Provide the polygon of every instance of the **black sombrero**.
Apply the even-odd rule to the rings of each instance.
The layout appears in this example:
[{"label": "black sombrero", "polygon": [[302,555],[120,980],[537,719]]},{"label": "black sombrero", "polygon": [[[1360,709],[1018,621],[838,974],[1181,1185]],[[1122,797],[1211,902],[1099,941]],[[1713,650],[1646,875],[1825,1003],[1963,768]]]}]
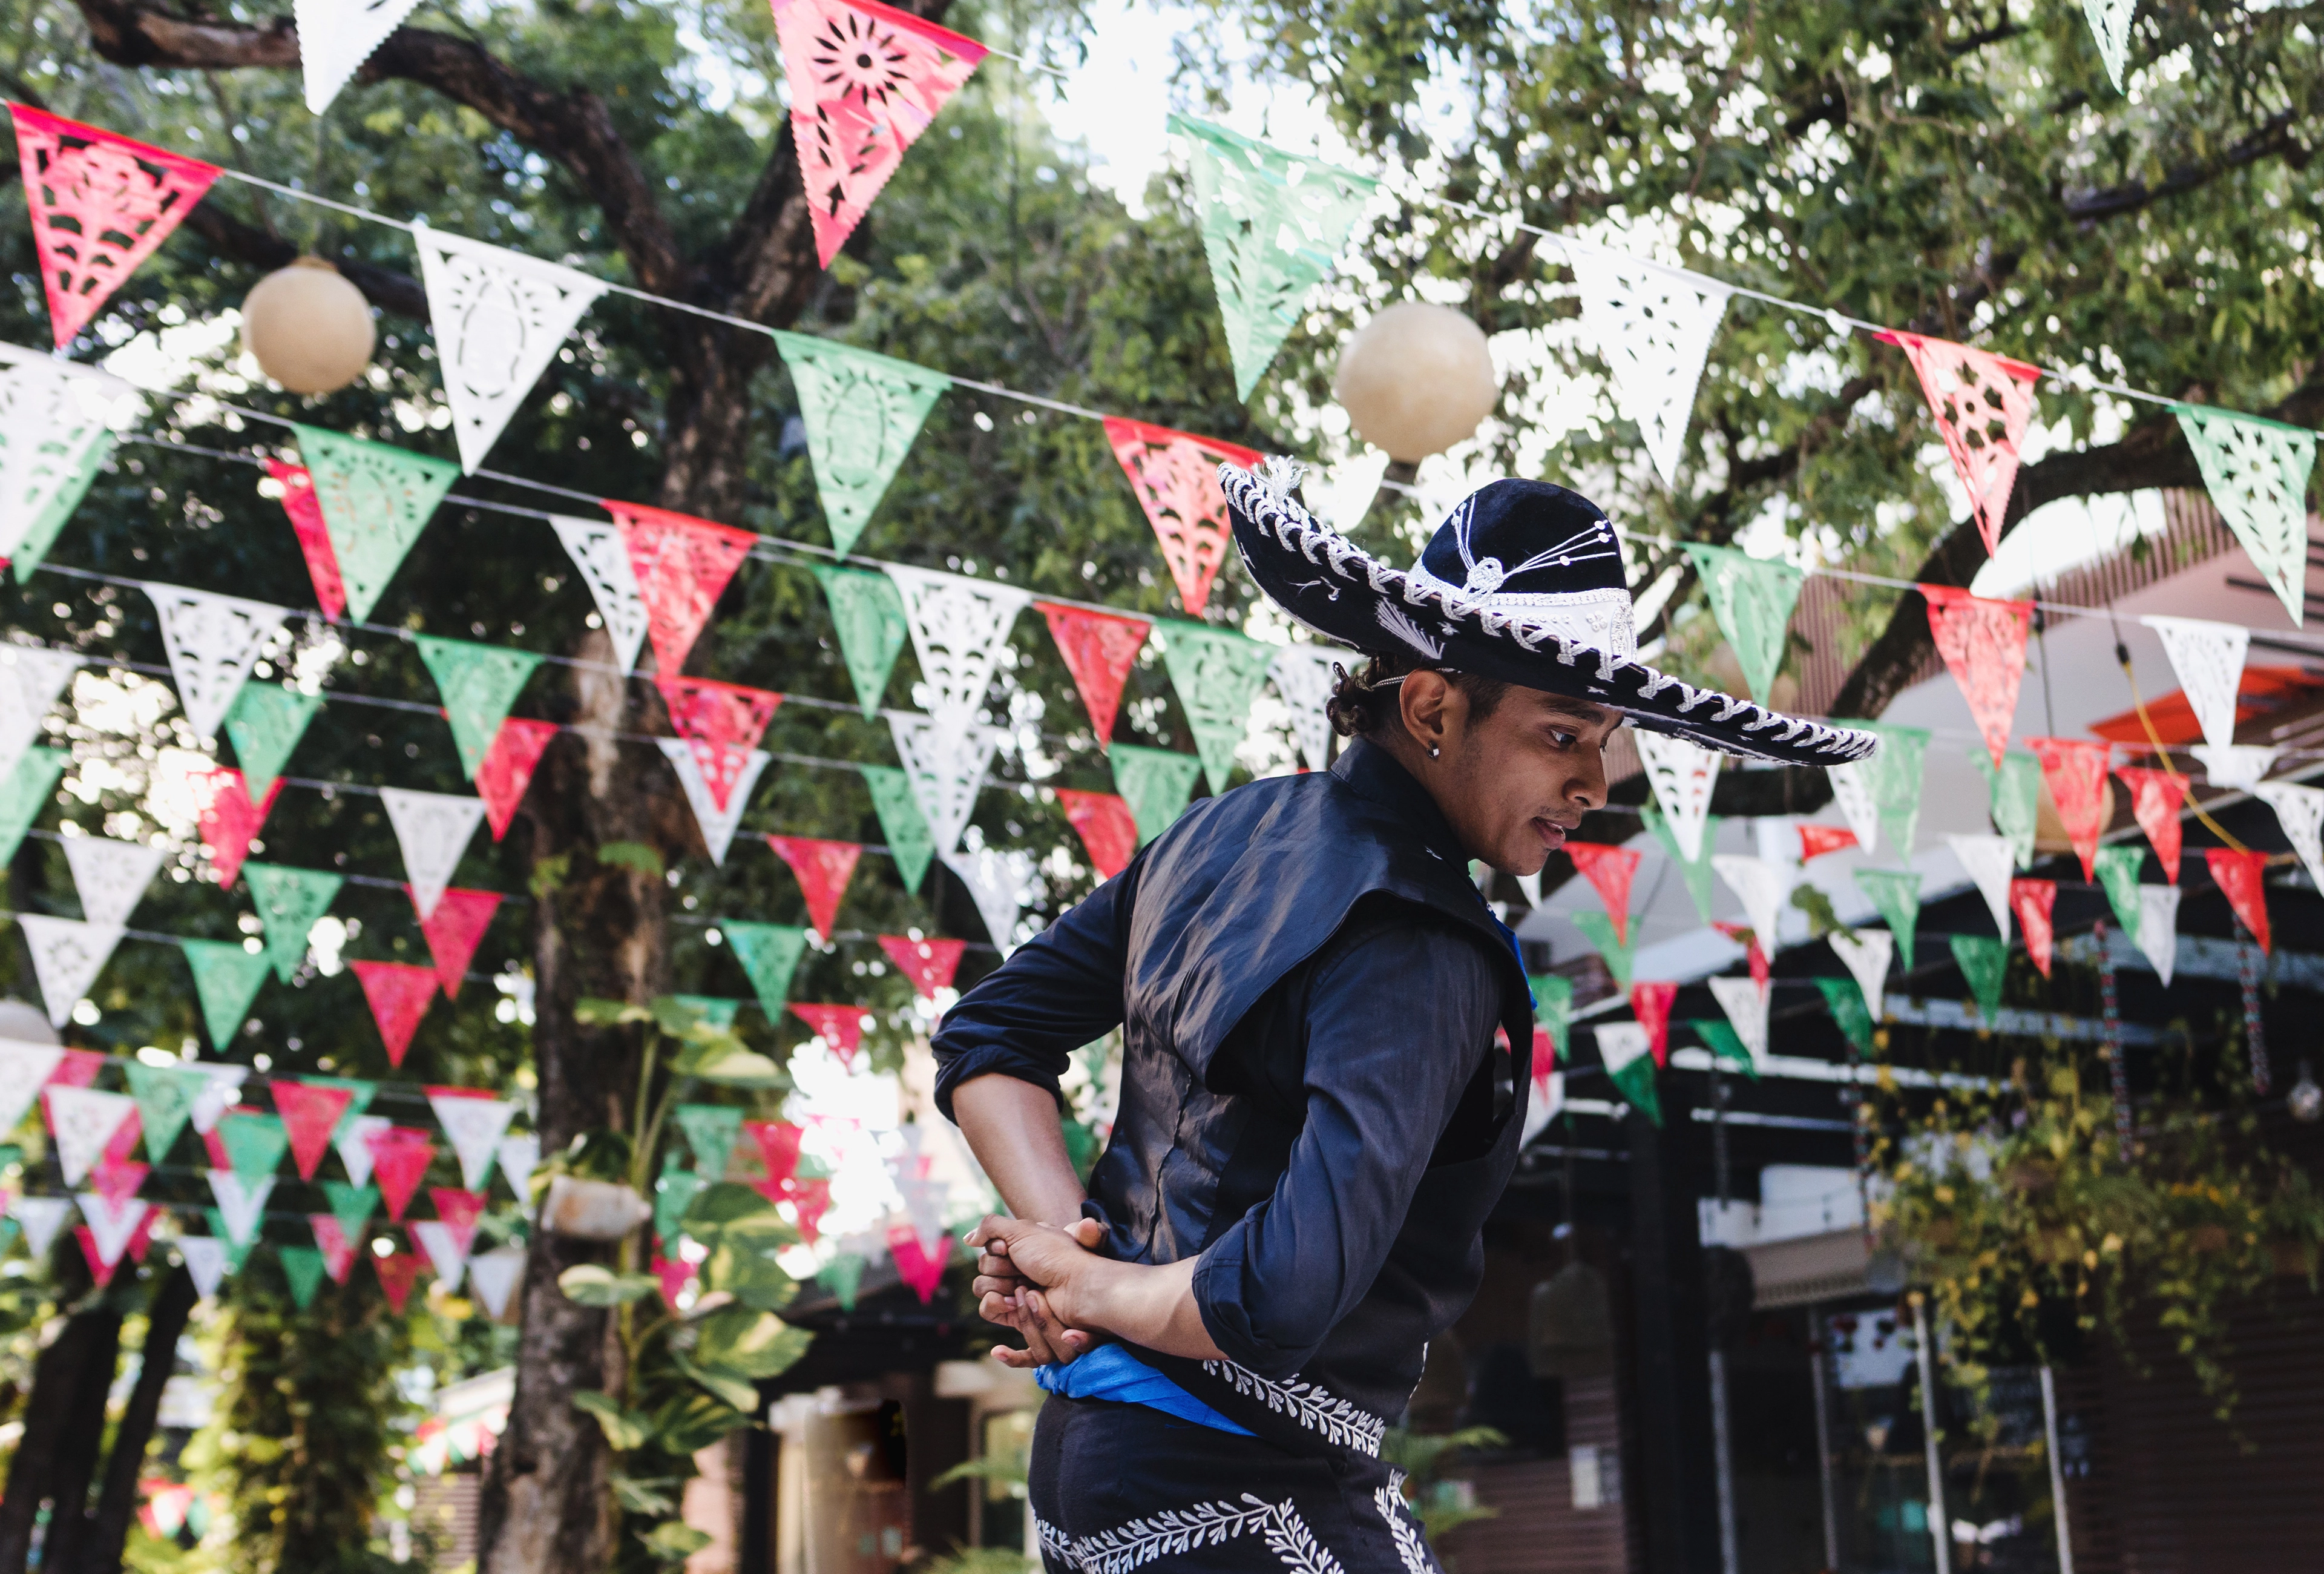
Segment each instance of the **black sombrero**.
[{"label": "black sombrero", "polygon": [[1729,754],[1786,764],[1828,766],[1869,758],[1879,746],[1877,735],[1794,718],[1671,677],[1637,660],[1632,603],[1613,526],[1593,503],[1555,485],[1512,478],[1491,482],[1455,506],[1411,570],[1391,569],[1309,514],[1293,494],[1302,473],[1295,462],[1278,458],[1250,472],[1224,464],[1220,470],[1238,549],[1255,582],[1292,616],[1320,634],[1370,654],[1402,653],[1478,675],[1591,701],[1621,712],[1637,726]]}]

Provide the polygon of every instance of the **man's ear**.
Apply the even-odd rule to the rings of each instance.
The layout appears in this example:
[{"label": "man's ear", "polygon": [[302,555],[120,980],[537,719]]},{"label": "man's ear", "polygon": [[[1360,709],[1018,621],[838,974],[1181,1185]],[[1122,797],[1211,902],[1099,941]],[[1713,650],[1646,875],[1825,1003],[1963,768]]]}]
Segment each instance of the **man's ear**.
[{"label": "man's ear", "polygon": [[1453,688],[1441,672],[1421,670],[1407,676],[1399,687],[1399,704],[1406,732],[1425,748],[1442,742],[1452,718],[1450,708],[1455,702]]}]

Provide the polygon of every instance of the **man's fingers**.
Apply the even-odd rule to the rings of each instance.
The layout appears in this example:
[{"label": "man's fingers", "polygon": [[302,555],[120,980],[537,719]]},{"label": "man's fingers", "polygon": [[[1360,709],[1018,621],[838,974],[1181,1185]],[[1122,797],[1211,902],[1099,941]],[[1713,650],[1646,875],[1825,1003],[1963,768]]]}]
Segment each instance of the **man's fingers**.
[{"label": "man's fingers", "polygon": [[1105,1226],[1098,1220],[1085,1218],[1075,1221],[1066,1231],[1084,1248],[1093,1250],[1101,1244],[1105,1231]]},{"label": "man's fingers", "polygon": [[991,1351],[993,1358],[1001,1365],[1019,1370],[1029,1370],[1044,1364],[1032,1356],[1029,1352],[1019,1350],[1005,1346],[994,1346]]}]

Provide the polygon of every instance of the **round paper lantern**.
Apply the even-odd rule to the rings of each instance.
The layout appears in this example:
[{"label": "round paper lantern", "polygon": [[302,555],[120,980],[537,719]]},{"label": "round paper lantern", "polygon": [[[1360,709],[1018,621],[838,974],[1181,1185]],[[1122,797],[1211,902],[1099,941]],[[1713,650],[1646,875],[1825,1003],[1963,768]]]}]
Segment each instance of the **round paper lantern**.
[{"label": "round paper lantern", "polygon": [[1395,459],[1411,462],[1443,450],[1470,437],[1498,401],[1499,388],[1484,332],[1469,318],[1451,308],[1408,301],[1379,311],[1351,338],[1341,355],[1333,393],[1360,435]]},{"label": "round paper lantern", "polygon": [[335,391],[353,382],[367,366],[376,341],[370,307],[360,292],[328,262],[308,255],[263,279],[250,292],[244,305],[244,347],[270,378],[294,394],[320,394]]}]

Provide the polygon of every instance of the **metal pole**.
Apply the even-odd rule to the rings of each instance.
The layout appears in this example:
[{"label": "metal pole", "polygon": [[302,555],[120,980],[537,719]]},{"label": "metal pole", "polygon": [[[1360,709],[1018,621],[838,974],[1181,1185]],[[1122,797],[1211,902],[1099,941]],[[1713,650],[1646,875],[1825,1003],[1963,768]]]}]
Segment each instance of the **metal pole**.
[{"label": "metal pole", "polygon": [[1739,1574],[1740,1568],[1731,1450],[1727,1362],[1724,1350],[1715,1347],[1709,1352],[1720,1553],[1723,1574]]},{"label": "metal pole", "polygon": [[1914,1310],[1924,1432],[1925,1458],[1930,1497],[1928,1524],[1932,1542],[1936,1574],[1951,1574],[1950,1523],[1945,1505],[1936,1401],[1933,1348],[1924,1302],[1915,1299]]},{"label": "metal pole", "polygon": [[2075,1574],[2068,1513],[2066,1487],[2059,1446],[2057,1402],[2052,1367],[2045,1364],[2040,1370],[2041,1389],[2043,1401],[2047,1454],[2055,1523],[2059,1574]]},{"label": "metal pole", "polygon": [[1824,1314],[1812,1307],[1809,1310],[1812,1336],[1811,1348],[1818,1449],[1819,1482],[1821,1491],[1826,1569],[1836,1571],[1840,1567],[1840,1538],[1831,1441],[1828,1337],[1828,1322]]}]

